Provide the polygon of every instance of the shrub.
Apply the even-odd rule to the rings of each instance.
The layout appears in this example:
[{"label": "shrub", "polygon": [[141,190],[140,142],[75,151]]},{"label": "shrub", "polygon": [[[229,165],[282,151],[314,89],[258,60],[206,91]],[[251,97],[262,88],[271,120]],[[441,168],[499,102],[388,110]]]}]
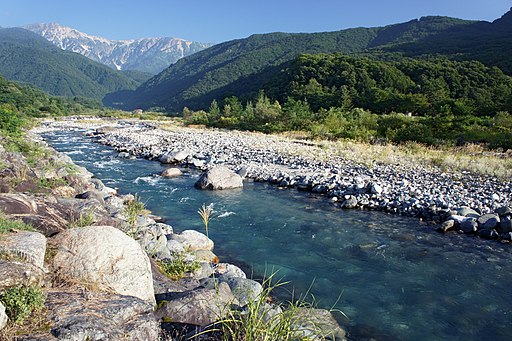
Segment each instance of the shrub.
[{"label": "shrub", "polygon": [[8,289],[2,294],[0,296],[0,300],[5,306],[7,315],[12,322],[16,324],[20,324],[34,311],[44,308],[45,296],[41,289],[37,287],[16,286]]},{"label": "shrub", "polygon": [[187,273],[190,273],[200,269],[201,266],[199,262],[195,261],[187,261],[183,253],[174,253],[170,259],[165,259],[157,262],[160,269],[166,276],[175,281],[181,279],[185,277]]}]

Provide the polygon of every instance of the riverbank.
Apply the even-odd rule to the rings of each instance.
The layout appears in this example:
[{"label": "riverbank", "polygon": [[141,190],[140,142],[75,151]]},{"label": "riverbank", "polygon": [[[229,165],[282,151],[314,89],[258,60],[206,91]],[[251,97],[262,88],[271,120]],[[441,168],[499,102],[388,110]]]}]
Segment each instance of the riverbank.
[{"label": "riverbank", "polygon": [[[175,125],[170,125],[132,120],[81,123],[74,121],[47,122],[45,128],[70,129],[79,127],[91,129],[101,128],[91,132],[99,142],[113,147],[123,155],[140,157],[172,163],[181,167],[189,167],[205,170],[217,164],[222,164],[241,174],[247,181],[265,181],[284,187],[324,194],[336,205],[349,209],[367,209],[418,217],[424,221],[438,223],[437,228],[441,231],[455,230],[470,234],[479,234],[485,238],[511,240],[510,208],[512,201],[512,181],[491,176],[479,175],[465,171],[453,171],[434,166],[396,159],[396,163],[372,162],[359,163],[353,158],[347,158],[321,143],[291,139],[284,137],[244,132],[188,128]],[[365,156],[361,155],[361,160],[366,160]],[[160,159],[165,155],[166,160]]]},{"label": "riverbank", "polygon": [[[192,330],[235,315],[230,306],[244,307],[260,300],[266,300],[268,292],[260,283],[247,278],[244,272],[232,264],[221,263],[213,252],[214,242],[205,235],[190,229],[177,234],[170,225],[157,222],[134,195],[118,195],[115,190],[106,186],[85,169],[75,165],[69,157],[56,152],[36,136],[27,136],[28,154],[13,152],[0,148],[2,159],[0,206],[2,213],[0,224],[0,338],[6,340],[39,339],[43,340],[68,339],[78,340],[95,339],[165,340],[179,336],[182,330]],[[38,299],[31,315],[15,315],[17,307],[9,297],[14,296],[29,303],[36,292]],[[292,331],[303,328],[319,336],[319,325],[304,327],[311,319],[297,314],[293,319]],[[335,334],[342,339],[345,334],[331,317],[330,325],[321,322],[322,336]],[[277,305],[269,305],[263,312],[280,316],[281,308]],[[304,307],[310,314],[324,316],[328,312]]]}]

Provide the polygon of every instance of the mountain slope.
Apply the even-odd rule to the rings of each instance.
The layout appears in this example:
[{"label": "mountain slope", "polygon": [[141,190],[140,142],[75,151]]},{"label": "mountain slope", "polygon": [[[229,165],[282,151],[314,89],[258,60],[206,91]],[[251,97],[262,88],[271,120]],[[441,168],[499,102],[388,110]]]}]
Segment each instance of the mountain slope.
[{"label": "mountain slope", "polygon": [[108,93],[128,89],[134,89],[139,83],[108,67],[78,54],[61,50],[43,38],[27,30],[16,28],[9,28],[0,30],[0,74],[8,79],[31,84],[53,95],[72,97],[78,96],[92,98],[100,100]]},{"label": "mountain slope", "polygon": [[187,56],[211,46],[211,44],[187,41],[182,39],[166,37],[160,38],[146,38],[130,40],[111,40],[86,34],[77,30],[54,23],[47,24],[41,23],[25,26],[24,28],[40,35],[62,49],[78,53],[118,70],[136,70],[156,74],[183,57]]},{"label": "mountain slope", "polygon": [[443,34],[427,37],[418,42],[411,42],[387,47],[386,51],[399,52],[409,56],[418,56],[432,54],[442,54],[458,60],[478,60],[488,65],[499,67],[508,74],[512,74],[512,11],[509,11],[500,18],[491,23],[487,22],[476,22],[470,25],[460,26],[456,26],[446,30]]},{"label": "mountain slope", "polygon": [[256,91],[265,83],[269,76],[281,71],[282,64],[291,60],[304,53],[330,53],[334,52],[357,53],[377,46],[413,42],[428,36],[438,34],[451,27],[470,25],[474,22],[442,17],[427,17],[419,20],[414,20],[407,23],[379,28],[356,28],[333,32],[305,34],[296,34],[276,33],[251,36],[247,38],[219,44],[181,60],[139,87],[134,93],[112,94],[106,97],[107,103],[114,103],[127,109],[135,107],[156,107],[168,111],[179,111],[185,106],[195,109],[207,107],[213,98],[222,98],[230,95],[243,96]]}]

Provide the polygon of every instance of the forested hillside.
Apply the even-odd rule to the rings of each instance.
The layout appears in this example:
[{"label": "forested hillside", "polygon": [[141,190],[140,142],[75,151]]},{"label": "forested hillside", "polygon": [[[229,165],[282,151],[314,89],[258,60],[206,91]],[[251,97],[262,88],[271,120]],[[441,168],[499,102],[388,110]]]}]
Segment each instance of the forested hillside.
[{"label": "forested hillside", "polygon": [[0,29],[0,75],[8,79],[31,84],[53,95],[73,97],[78,96],[92,98],[100,100],[108,93],[125,89],[134,89],[139,83],[115,70],[75,53],[64,51],[60,49],[36,34],[26,30],[17,28]]},{"label": "forested hillside", "polygon": [[358,57],[339,54],[301,55],[279,73],[270,78],[254,100],[245,101],[233,96],[219,102],[213,100],[207,111],[191,111],[187,108],[182,112],[188,123],[267,132],[300,130],[324,138],[347,138],[369,141],[380,139],[396,142],[413,141],[432,145],[474,142],[485,143],[492,147],[512,148],[512,117],[508,111],[512,108],[512,78],[496,67],[488,67],[477,61],[454,61],[441,57],[417,59],[399,57],[396,61],[390,55],[386,61],[362,56]]},{"label": "forested hillside", "polygon": [[252,36],[248,38],[222,43],[183,59],[142,85],[133,93],[112,94],[105,99],[107,104],[116,104],[127,109],[138,107],[147,108],[156,107],[166,111],[179,111],[185,106],[193,108],[206,108],[213,98],[220,99],[230,95],[243,96],[249,93],[256,93],[268,79],[269,77],[282,69],[282,64],[291,60],[303,53],[330,53],[334,52],[359,53],[373,47],[408,42],[413,42],[428,36],[439,34],[451,27],[470,25],[474,22],[442,17],[426,17],[419,20],[415,20],[402,24],[378,28],[356,28],[333,32],[306,34],[295,34],[277,33]]}]

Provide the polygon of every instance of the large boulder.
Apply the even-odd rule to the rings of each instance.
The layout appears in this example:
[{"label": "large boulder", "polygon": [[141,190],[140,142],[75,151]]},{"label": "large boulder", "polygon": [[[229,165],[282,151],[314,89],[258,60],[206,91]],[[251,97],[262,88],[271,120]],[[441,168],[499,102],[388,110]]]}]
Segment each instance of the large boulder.
[{"label": "large boulder", "polygon": [[219,190],[227,189],[242,188],[243,184],[242,177],[224,166],[216,166],[203,173],[195,184],[195,187],[200,189]]},{"label": "large boulder", "polygon": [[58,234],[55,238],[55,244],[59,246],[57,253],[53,261],[54,268],[60,275],[72,278],[87,283],[96,283],[101,289],[108,290],[123,295],[134,296],[154,304],[155,302],[150,261],[146,254],[137,242],[116,228],[109,226],[95,226],[71,229]]},{"label": "large boulder", "polygon": [[50,332],[60,340],[135,340],[146,341],[159,340],[159,326],[153,314],[153,305],[135,297],[96,292],[73,292],[57,291],[48,293],[46,303],[49,318],[52,323]]},{"label": "large boulder", "polygon": [[161,302],[161,306],[155,313],[157,317],[165,320],[169,320],[175,323],[184,323],[202,326],[210,324],[223,318],[229,311],[230,305],[236,303],[234,296],[226,283],[218,283],[217,288],[201,288],[186,292],[172,295]]}]

